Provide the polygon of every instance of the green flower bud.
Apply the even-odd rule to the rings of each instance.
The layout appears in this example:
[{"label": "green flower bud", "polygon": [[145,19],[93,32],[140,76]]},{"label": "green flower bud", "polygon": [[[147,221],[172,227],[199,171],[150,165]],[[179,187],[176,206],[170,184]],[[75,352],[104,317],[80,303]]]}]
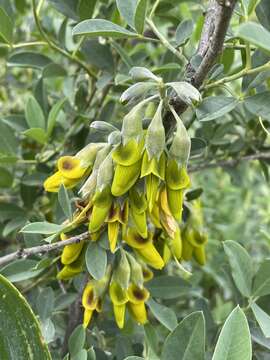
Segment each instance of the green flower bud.
[{"label": "green flower bud", "polygon": [[143,287],[144,278],[143,275],[143,271],[142,267],[130,253],[127,253],[128,260],[130,264],[131,272],[131,282],[135,284],[141,288],[142,287]]},{"label": "green flower bud", "polygon": [[122,127],[122,133],[124,145],[131,139],[136,139],[137,142],[139,142],[143,135],[142,121],[143,117],[143,108],[145,104],[145,101],[142,101],[134,107],[131,110],[128,114],[124,117]]},{"label": "green flower bud", "polygon": [[124,250],[121,250],[121,253],[119,261],[117,266],[113,274],[113,281],[117,282],[123,289],[127,289],[129,285],[131,273],[131,269],[130,264],[127,258],[126,253]]},{"label": "green flower bud", "polygon": [[106,187],[111,185],[113,179],[114,169],[112,157],[110,153],[103,161],[100,166],[98,171],[97,178],[97,184],[96,189],[99,191],[101,191]]},{"label": "green flower bud", "polygon": [[162,117],[162,110],[163,102],[161,101],[153,118],[148,128],[146,135],[146,148],[150,160],[154,157],[158,159],[159,159],[161,155],[165,148],[165,130],[163,126]]}]

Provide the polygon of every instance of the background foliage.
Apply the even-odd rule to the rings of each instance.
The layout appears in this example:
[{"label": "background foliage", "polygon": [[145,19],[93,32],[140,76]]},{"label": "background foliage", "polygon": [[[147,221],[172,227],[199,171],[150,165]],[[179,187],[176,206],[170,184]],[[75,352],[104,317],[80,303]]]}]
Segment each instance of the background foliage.
[{"label": "background foliage", "polygon": [[[237,2],[223,50],[201,88],[202,101],[192,104],[182,116],[192,138],[192,154],[190,162],[193,194],[201,196],[204,207],[205,225],[209,238],[207,248],[208,264],[201,268],[194,263],[185,264],[194,274],[189,281],[182,280],[177,266],[172,262],[166,271],[158,272],[148,286],[152,296],[149,302],[149,323],[143,328],[130,321],[121,332],[116,327],[112,319],[112,310],[108,305],[85,333],[80,324],[80,297],[86,274],[79,275],[72,282],[62,283],[54,278],[58,269],[59,252],[19,259],[2,267],[0,273],[16,286],[27,299],[39,320],[44,338],[49,347],[53,359],[62,359],[68,352],[71,359],[177,359],[229,359],[246,360],[251,358],[250,338],[254,360],[270,359],[269,257],[270,235],[269,172],[270,68],[270,7],[268,1],[244,0]],[[160,33],[156,34],[150,21],[144,22],[144,8],[146,1],[101,0],[97,1],[56,0],[40,1],[16,0],[12,1],[0,0],[0,227],[2,256],[23,247],[37,246],[44,243],[44,235],[18,232],[26,223],[45,221],[60,224],[66,218],[57,195],[44,193],[43,180],[53,172],[56,158],[63,154],[73,154],[90,141],[105,139],[104,132],[88,127],[94,121],[105,121],[120,128],[123,115],[135,104],[134,95],[128,105],[121,104],[119,100],[122,93],[133,83],[128,71],[134,66],[144,66],[167,81],[180,81],[187,77],[185,57],[196,70],[203,59],[196,54],[208,1],[157,0],[153,21]],[[106,34],[104,22],[98,30],[88,25],[86,30],[77,26],[73,33],[88,32],[87,36],[72,36],[72,30],[77,23],[90,18],[104,19],[113,22]],[[153,8],[154,2],[148,1],[147,17]],[[69,196],[74,203],[77,196],[70,191]],[[180,49],[176,56],[170,46]],[[164,40],[164,36],[170,40],[169,46]],[[249,158],[260,159],[250,163]]]}]

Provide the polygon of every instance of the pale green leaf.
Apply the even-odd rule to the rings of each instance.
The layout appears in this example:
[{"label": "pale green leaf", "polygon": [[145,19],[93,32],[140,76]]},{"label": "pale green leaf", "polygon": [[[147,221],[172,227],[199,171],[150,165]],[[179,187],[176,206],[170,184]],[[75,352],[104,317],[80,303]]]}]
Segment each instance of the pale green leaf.
[{"label": "pale green leaf", "polygon": [[38,128],[45,129],[45,118],[42,110],[39,104],[36,99],[32,96],[28,99],[26,106],[25,113],[26,120],[29,127],[30,128]]},{"label": "pale green leaf", "polygon": [[269,338],[270,336],[270,316],[257,305],[258,304],[253,303],[251,306],[251,308],[256,319],[265,337]]},{"label": "pale green leaf", "polygon": [[173,310],[172,309],[165,306],[156,302],[152,299],[150,299],[147,303],[151,311],[157,320],[167,328],[168,330],[173,331],[174,329],[177,325],[177,318]]},{"label": "pale green leaf", "polygon": [[33,128],[27,130],[23,132],[24,135],[40,143],[41,144],[46,144],[47,140],[47,135],[44,129],[42,128],[37,128],[33,127]]},{"label": "pale green leaf", "polygon": [[46,234],[48,235],[58,233],[62,231],[64,227],[64,225],[60,225],[52,223],[44,222],[36,222],[25,225],[21,230],[21,232],[25,233],[40,234]]},{"label": "pale green leaf", "polygon": [[270,276],[269,278],[270,270],[270,259],[267,259],[263,261],[263,262],[260,266],[256,274],[255,275],[253,287],[252,292],[254,297],[260,296],[264,296],[270,294]]},{"label": "pale green leaf", "polygon": [[236,307],[231,313],[224,324],[220,334],[217,342],[212,360],[251,360],[252,356],[251,339],[248,324],[246,317],[244,313],[240,307]]},{"label": "pale green leaf", "polygon": [[68,193],[64,185],[62,184],[60,187],[58,194],[58,200],[61,207],[66,217],[70,220],[72,220],[72,212],[71,201],[68,195]]},{"label": "pale green leaf", "polygon": [[216,119],[232,111],[238,104],[238,100],[232,97],[218,96],[212,96],[204,99],[200,105],[196,108],[196,115],[199,121],[208,121]]},{"label": "pale green leaf", "polygon": [[86,266],[90,274],[91,275],[92,275],[94,279],[99,280],[104,277],[106,271],[107,263],[107,257],[106,250],[105,250],[97,244],[94,242],[92,242],[88,245],[87,250],[85,256]]},{"label": "pale green leaf", "polygon": [[270,32],[267,30],[261,25],[257,23],[253,22],[243,22],[238,28],[236,32],[236,36],[250,43],[251,44],[256,46],[269,53],[270,53]]},{"label": "pale green leaf", "polygon": [[11,44],[13,39],[13,23],[11,19],[4,9],[1,6],[0,9],[0,42],[3,42]]}]

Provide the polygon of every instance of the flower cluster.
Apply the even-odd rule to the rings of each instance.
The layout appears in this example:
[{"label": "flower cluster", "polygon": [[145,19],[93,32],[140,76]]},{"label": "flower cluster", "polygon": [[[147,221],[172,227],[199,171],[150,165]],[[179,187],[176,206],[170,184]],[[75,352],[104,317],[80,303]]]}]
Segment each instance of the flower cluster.
[{"label": "flower cluster", "polygon": [[[137,105],[124,117],[121,131],[114,131],[109,135],[107,143],[91,143],[74,156],[63,156],[58,160],[56,173],[47,179],[44,184],[46,191],[57,192],[62,184],[67,188],[71,188],[84,181],[79,191],[82,200],[78,209],[75,213],[72,229],[77,226],[88,226],[90,241],[98,241],[106,232],[111,253],[114,254],[112,262],[108,267],[105,277],[100,280],[91,279],[83,291],[82,304],[84,308],[84,326],[88,325],[94,311],[100,312],[105,294],[109,293],[116,321],[121,329],[124,325],[126,307],[136,322],[143,324],[147,321],[145,303],[149,297],[149,292],[144,286],[145,281],[152,279],[153,273],[148,267],[161,270],[172,257],[177,261],[188,260],[193,256],[202,265],[205,261],[204,247],[206,240],[202,227],[201,213],[198,206],[183,228],[182,215],[184,192],[190,184],[187,168],[191,142],[185,127],[173,109],[171,109],[176,120],[176,131],[167,142],[162,117],[164,104],[161,100],[147,129],[143,128],[143,120],[146,99]],[[86,241],[78,243],[66,246],[61,257],[63,268],[58,274],[58,279],[68,279],[83,271]],[[61,235],[62,240],[67,237],[66,233]]]}]

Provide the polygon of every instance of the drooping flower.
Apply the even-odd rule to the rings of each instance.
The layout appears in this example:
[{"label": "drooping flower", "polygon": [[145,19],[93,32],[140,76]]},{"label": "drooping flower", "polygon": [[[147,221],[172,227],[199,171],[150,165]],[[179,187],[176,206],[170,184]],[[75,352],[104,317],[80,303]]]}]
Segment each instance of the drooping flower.
[{"label": "drooping flower", "polygon": [[131,284],[128,289],[127,293],[129,302],[128,303],[128,307],[129,311],[134,319],[140,324],[145,324],[147,321],[147,314],[146,310],[145,303],[148,299],[150,295],[147,289],[138,287],[134,284]]}]

